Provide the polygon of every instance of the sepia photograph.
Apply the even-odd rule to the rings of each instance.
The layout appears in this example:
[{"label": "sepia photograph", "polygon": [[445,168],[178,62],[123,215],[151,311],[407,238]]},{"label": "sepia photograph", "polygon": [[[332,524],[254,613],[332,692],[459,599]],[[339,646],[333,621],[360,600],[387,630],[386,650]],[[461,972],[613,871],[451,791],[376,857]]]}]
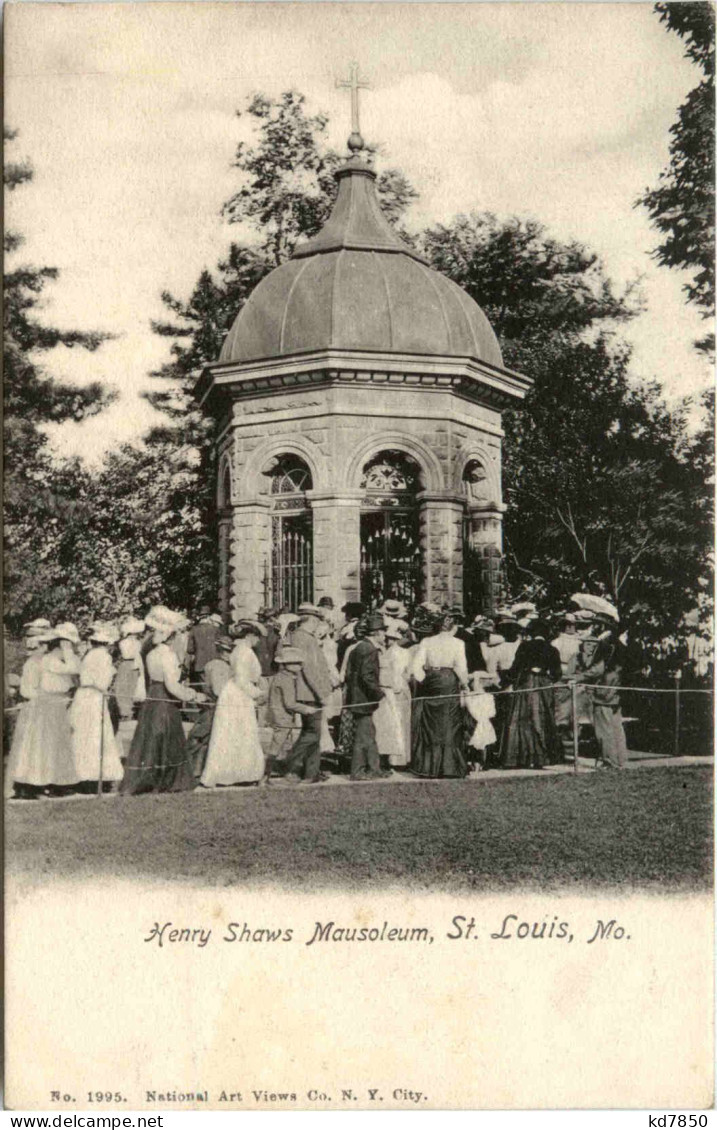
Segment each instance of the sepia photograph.
[{"label": "sepia photograph", "polygon": [[5,4],[4,679],[6,1109],[42,1111],[708,1109],[713,1101],[714,35],[712,2],[33,3]]}]

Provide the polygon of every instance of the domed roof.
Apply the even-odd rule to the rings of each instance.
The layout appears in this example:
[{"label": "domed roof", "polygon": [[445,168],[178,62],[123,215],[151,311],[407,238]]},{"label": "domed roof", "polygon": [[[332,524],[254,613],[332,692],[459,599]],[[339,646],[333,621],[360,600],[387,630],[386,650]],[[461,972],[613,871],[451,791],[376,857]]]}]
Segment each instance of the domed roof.
[{"label": "domed roof", "polygon": [[399,237],[382,211],[375,193],[375,172],[354,155],[336,175],[339,187],[332,212],[323,229],[312,239],[297,248],[291,259],[271,272],[257,286],[238,315],[224,343],[220,362],[245,362],[329,349],[363,350],[474,358],[502,368],[503,361],[497,339],[482,309],[458,285],[434,270]]}]

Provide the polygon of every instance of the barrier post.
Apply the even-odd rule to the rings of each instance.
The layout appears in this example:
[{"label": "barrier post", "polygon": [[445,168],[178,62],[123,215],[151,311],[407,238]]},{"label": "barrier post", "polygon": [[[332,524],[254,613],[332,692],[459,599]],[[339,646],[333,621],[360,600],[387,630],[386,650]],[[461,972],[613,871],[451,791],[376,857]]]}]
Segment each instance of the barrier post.
[{"label": "barrier post", "polygon": [[673,756],[680,757],[680,742],[679,737],[680,715],[680,692],[682,672],[679,668],[675,673],[675,685],[676,689],[675,696],[675,723],[674,750]]},{"label": "barrier post", "polygon": [[571,683],[572,723],[573,746],[574,760],[574,773],[578,774],[579,770],[578,765],[579,731],[577,705],[577,687],[574,679]]},{"label": "barrier post", "polygon": [[97,796],[102,800],[103,792],[103,769],[104,747],[104,721],[105,697],[102,691],[99,691],[100,697],[100,748],[99,769],[97,791]]}]

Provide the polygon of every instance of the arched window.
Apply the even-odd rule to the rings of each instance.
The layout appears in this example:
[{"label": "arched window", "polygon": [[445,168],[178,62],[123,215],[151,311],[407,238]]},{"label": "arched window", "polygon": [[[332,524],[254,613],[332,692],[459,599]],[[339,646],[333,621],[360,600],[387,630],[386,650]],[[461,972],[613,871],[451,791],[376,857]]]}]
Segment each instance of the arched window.
[{"label": "arched window", "polygon": [[463,473],[463,485],[469,505],[487,505],[491,500],[491,493],[488,473],[482,461],[478,459],[472,459],[467,464]]},{"label": "arched window", "polygon": [[225,460],[220,469],[217,497],[217,506],[219,511],[226,510],[231,504],[231,473],[229,461]]},{"label": "arched window", "polygon": [[422,488],[420,466],[412,457],[399,450],[384,450],[377,453],[364,465],[360,486],[365,492],[362,502],[361,525],[361,601],[370,606],[375,606],[390,598],[413,604],[420,600],[421,562],[419,543],[417,494]]},{"label": "arched window", "polygon": [[278,608],[287,606],[294,611],[302,601],[313,601],[313,526],[312,515],[305,493],[313,487],[310,467],[298,456],[288,453],[273,458],[262,472],[266,486],[263,492],[270,496],[272,507],[272,540],[270,557],[266,563],[264,583],[266,604]]}]

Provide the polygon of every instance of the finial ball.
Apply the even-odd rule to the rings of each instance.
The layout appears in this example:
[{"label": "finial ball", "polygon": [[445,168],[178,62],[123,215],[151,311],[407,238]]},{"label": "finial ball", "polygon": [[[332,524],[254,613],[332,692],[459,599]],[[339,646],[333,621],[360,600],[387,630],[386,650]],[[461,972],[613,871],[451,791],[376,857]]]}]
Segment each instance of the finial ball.
[{"label": "finial ball", "polygon": [[365,146],[364,140],[360,133],[355,131],[350,134],[348,141],[348,147],[352,153],[356,153],[362,150]]}]

